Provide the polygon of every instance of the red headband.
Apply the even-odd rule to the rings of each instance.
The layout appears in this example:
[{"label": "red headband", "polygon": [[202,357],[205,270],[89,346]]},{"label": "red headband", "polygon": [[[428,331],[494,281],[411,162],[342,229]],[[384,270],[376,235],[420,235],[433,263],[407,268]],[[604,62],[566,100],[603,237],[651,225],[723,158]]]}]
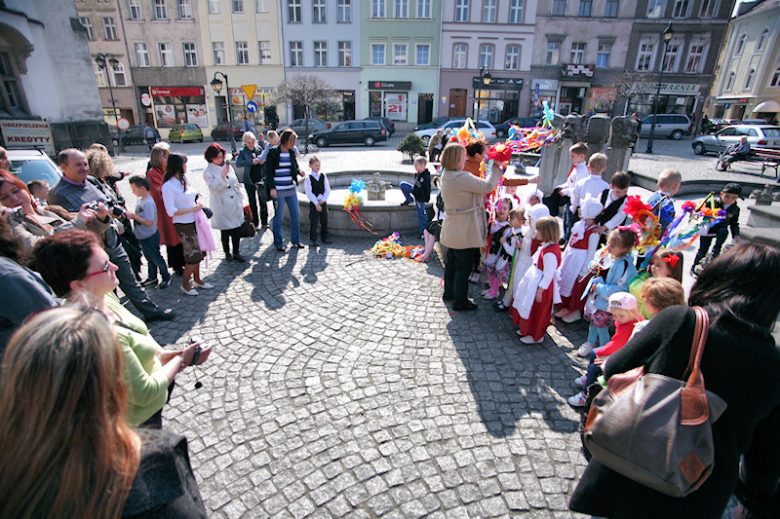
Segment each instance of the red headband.
[{"label": "red headband", "polygon": [[664,257],[663,256],[663,261],[670,265],[672,268],[676,268],[677,265],[680,258],[679,256],[675,254],[676,255],[671,255]]}]

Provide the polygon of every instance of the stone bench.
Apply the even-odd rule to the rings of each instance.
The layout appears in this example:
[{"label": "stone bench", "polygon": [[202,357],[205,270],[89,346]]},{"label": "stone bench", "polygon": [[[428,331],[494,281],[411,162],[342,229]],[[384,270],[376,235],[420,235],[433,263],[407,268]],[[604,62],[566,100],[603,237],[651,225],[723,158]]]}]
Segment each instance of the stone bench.
[{"label": "stone bench", "polygon": [[780,229],[764,227],[742,227],[740,230],[740,239],[758,244],[761,244],[773,247],[773,248],[780,249]]}]

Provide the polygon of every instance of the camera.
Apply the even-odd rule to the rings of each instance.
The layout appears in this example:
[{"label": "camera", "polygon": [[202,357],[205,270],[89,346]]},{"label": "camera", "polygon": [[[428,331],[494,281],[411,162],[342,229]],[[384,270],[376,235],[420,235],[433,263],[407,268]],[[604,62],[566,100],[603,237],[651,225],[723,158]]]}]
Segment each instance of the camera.
[{"label": "camera", "polygon": [[17,207],[12,209],[12,216],[11,216],[13,219],[20,220],[24,219],[24,211],[21,205]]},{"label": "camera", "polygon": [[[124,213],[124,209],[121,205],[114,201],[111,200],[107,200],[103,202],[109,210],[112,215],[117,218],[121,217]],[[99,202],[94,202],[88,207],[97,213],[99,210]]]}]

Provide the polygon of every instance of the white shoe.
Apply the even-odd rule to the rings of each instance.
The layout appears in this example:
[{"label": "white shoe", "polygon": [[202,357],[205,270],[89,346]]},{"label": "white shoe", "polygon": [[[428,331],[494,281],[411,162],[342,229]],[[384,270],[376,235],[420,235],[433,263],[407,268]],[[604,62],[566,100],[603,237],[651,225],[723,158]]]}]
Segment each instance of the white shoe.
[{"label": "white shoe", "polygon": [[469,277],[469,281],[473,283],[479,283],[480,279],[480,274],[476,272],[472,272]]},{"label": "white shoe", "polygon": [[575,407],[581,407],[585,406],[587,398],[583,390],[577,394],[567,399],[569,404]]},{"label": "white shoe", "polygon": [[488,291],[490,290],[486,289],[482,291],[481,290],[480,295],[484,297],[485,296],[490,292]]},{"label": "white shoe", "polygon": [[554,312],[554,316],[557,318],[561,318],[569,314],[571,312],[567,309],[562,309],[555,313]]},{"label": "white shoe", "polygon": [[200,294],[194,288],[187,290],[183,287],[185,286],[180,286],[180,290],[185,294],[189,296],[197,296]]},{"label": "white shoe", "polygon": [[[543,342],[544,338],[543,338],[539,340],[534,340],[532,336],[524,336],[519,340],[524,344],[529,344],[527,345],[536,344],[540,344]],[[520,334],[519,330],[517,334]]]},{"label": "white shoe", "polygon": [[573,323],[581,319],[582,315],[580,311],[575,311],[564,317],[563,316],[562,321],[569,324]]},{"label": "white shoe", "polygon": [[587,379],[587,374],[584,374],[574,380],[574,384],[579,387],[585,387],[585,386]]},{"label": "white shoe", "polygon": [[202,283],[193,282],[193,286],[197,288],[208,289],[214,288],[215,287],[211,284],[207,282]]},{"label": "white shoe", "polygon": [[498,297],[497,296],[497,295],[490,293],[489,291],[485,291],[485,294],[483,294],[483,299],[488,300],[492,300]]},{"label": "white shoe", "polygon": [[577,352],[576,352],[578,356],[582,357],[586,357],[593,351],[594,347],[594,345],[588,342],[585,342],[578,348]]}]

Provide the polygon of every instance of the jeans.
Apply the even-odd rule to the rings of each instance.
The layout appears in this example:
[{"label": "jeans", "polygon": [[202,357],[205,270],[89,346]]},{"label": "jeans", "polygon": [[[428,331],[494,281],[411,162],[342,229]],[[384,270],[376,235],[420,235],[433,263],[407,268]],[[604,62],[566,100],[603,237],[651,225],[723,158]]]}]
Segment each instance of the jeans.
[{"label": "jeans", "polygon": [[287,205],[290,216],[291,240],[293,244],[300,244],[299,225],[299,211],[297,193],[294,193],[290,196],[279,198],[274,200],[276,210],[273,222],[274,245],[278,248],[284,247],[282,232],[282,225],[284,210],[284,204]]},{"label": "jeans", "polygon": [[138,284],[135,278],[127,255],[120,243],[115,246],[111,247],[104,245],[104,249],[109,256],[111,262],[115,264],[118,268],[116,275],[120,284],[119,286],[138,311],[146,318],[158,315],[161,311],[157,305],[150,300],[148,296]]},{"label": "jeans", "polygon": [[723,245],[728,238],[729,228],[725,226],[715,228],[715,236],[700,236],[700,245],[694,261],[694,266],[698,265],[708,252],[712,244],[713,239],[716,241],[712,252],[714,257],[717,257],[720,253]]},{"label": "jeans", "polygon": [[[261,184],[244,184],[245,190],[247,194],[253,223],[257,227],[259,222],[261,222],[263,226],[266,226],[268,221],[268,215],[267,200],[265,196],[262,192],[265,188],[264,184]],[[259,220],[258,217],[258,205],[259,207]]]},{"label": "jeans", "polygon": [[596,327],[591,324],[589,327],[589,331],[588,335],[587,342],[596,346],[604,346],[610,339],[609,330],[607,327],[601,328]]},{"label": "jeans", "polygon": [[407,182],[401,182],[399,186],[405,197],[406,202],[414,203],[417,211],[418,220],[419,234],[422,235],[427,225],[427,221],[426,204],[423,202],[417,202],[412,195],[413,185]]},{"label": "jeans", "polygon": [[567,243],[569,239],[573,225],[579,220],[579,216],[576,212],[572,213],[570,204],[566,204],[564,212],[564,238]]},{"label": "jeans", "polygon": [[318,212],[316,209],[316,205],[310,202],[309,205],[309,221],[310,225],[309,236],[310,242],[316,242],[318,234],[319,234],[323,242],[327,240],[329,236],[328,223],[328,207],[326,202],[321,202],[322,211]]},{"label": "jeans", "polygon": [[587,375],[586,382],[583,388],[588,388],[591,384],[595,383],[598,378],[602,373],[601,365],[600,367],[595,364],[595,360],[597,356],[595,351],[592,351],[589,355],[590,362],[587,369]]},{"label": "jeans", "polygon": [[148,271],[148,279],[157,279],[158,268],[162,276],[163,281],[168,281],[171,277],[167,265],[160,252],[160,236],[159,232],[155,232],[152,236],[139,240],[142,252],[147,261]]},{"label": "jeans", "polygon": [[475,257],[479,256],[479,248],[470,248],[466,249],[449,249],[448,251],[444,279],[444,289],[443,300],[453,300],[453,309],[457,310],[465,306],[468,302],[468,279],[474,265]]}]

